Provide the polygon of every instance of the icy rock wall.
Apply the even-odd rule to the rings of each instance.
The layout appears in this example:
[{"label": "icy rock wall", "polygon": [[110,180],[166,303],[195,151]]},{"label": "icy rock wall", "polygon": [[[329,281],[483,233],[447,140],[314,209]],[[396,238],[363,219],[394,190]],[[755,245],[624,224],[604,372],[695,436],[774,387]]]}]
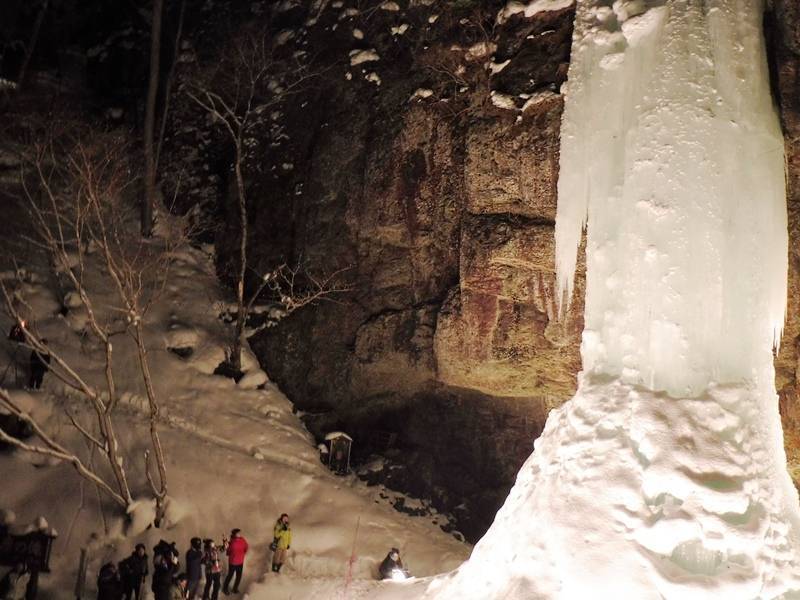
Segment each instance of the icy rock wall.
[{"label": "icy rock wall", "polygon": [[579,3],[563,124],[555,259],[565,297],[569,297],[581,232],[588,215],[586,320],[582,351],[585,372],[604,373],[679,396],[700,394],[710,382],[731,382],[766,377],[771,373],[772,343],[778,338],[785,314],[787,249],[783,140],[770,92],[761,29],[762,3],[752,0],[617,2],[594,1]]}]

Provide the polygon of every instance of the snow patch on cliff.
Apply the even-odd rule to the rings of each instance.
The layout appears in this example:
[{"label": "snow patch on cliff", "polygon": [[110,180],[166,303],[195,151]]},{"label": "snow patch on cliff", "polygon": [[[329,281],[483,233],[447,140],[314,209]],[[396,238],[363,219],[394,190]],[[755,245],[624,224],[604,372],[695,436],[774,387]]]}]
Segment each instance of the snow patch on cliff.
[{"label": "snow patch on cliff", "polygon": [[499,13],[497,19],[498,24],[503,24],[516,14],[523,14],[525,18],[533,17],[536,13],[565,9],[575,4],[575,0],[532,0],[526,3],[520,2],[516,0],[511,0]]},{"label": "snow patch on cliff", "polygon": [[350,65],[355,66],[367,62],[379,61],[380,57],[374,49],[369,49],[367,50],[354,50],[350,52]]}]

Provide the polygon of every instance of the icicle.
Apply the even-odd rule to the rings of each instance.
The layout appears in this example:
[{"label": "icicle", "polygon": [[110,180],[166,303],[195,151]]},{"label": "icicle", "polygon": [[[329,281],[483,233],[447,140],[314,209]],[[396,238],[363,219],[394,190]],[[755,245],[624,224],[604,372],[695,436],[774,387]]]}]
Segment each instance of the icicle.
[{"label": "icicle", "polygon": [[783,140],[770,94],[761,29],[761,9],[750,0],[685,1],[600,3],[587,1],[579,5],[563,122],[556,238],[556,258],[560,300],[571,297],[577,250],[588,214],[586,328],[582,350],[585,370],[623,377],[626,382],[654,386],[678,396],[699,394],[712,382],[732,382],[753,378],[753,368],[762,373],[786,312],[787,230],[783,168]]}]

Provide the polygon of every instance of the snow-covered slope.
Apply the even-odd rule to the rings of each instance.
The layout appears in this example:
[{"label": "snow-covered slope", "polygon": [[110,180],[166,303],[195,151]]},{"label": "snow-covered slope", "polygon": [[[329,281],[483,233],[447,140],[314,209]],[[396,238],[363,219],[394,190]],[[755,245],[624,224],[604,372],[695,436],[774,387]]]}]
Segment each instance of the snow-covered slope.
[{"label": "snow-covered slope", "polygon": [[[222,299],[209,257],[199,250],[189,249],[174,255],[173,272],[165,296],[151,312],[145,325],[155,385],[163,405],[162,440],[168,457],[169,503],[166,528],[142,530],[152,512],[149,500],[143,499],[130,526],[103,500],[104,517],[100,515],[96,489],[82,481],[69,466],[15,452],[0,453],[0,508],[13,511],[21,524],[43,515],[59,532],[52,559],[53,573],[42,577],[43,598],[70,598],[81,547],[90,547],[89,584],[91,588],[101,563],[125,557],[139,540],[151,548],[161,538],[176,542],[184,552],[191,536],[220,538],[234,527],[241,528],[253,547],[245,568],[245,588],[266,576],[256,597],[265,599],[325,597],[301,591],[319,583],[333,594],[376,576],[377,566],[391,546],[400,546],[415,574],[429,575],[456,567],[467,555],[470,548],[442,531],[434,521],[445,522],[436,515],[416,518],[397,513],[390,505],[393,496],[380,487],[368,488],[354,477],[336,478],[320,463],[315,445],[284,395],[269,381],[260,389],[251,389],[267,378],[249,353],[243,360],[247,374],[237,386],[232,380],[210,374],[224,356],[224,325],[218,320]],[[78,333],[83,323],[79,307],[62,316],[44,271],[35,274],[22,290],[33,309],[37,328],[60,353],[92,380],[102,378],[102,353]],[[144,394],[138,379],[134,346],[121,338],[114,346],[121,402],[115,415],[122,443],[129,457],[140,457],[147,437]],[[16,400],[76,449],[83,443],[74,436],[62,407],[67,405],[80,415],[80,400],[48,374],[42,393],[17,390],[13,366],[4,381]],[[272,527],[282,511],[291,514],[294,536],[290,559],[279,576],[268,575]],[[146,485],[141,464],[127,464],[135,489],[145,497]],[[191,357],[181,358],[167,348],[192,348]],[[20,350],[15,358],[23,374],[28,353]],[[12,359],[13,348],[3,343],[6,364]]]}]

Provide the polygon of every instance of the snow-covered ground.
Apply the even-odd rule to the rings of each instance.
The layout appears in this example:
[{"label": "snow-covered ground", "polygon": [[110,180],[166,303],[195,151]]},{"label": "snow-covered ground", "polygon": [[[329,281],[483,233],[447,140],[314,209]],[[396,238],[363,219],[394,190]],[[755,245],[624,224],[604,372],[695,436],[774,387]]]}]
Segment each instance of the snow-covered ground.
[{"label": "snow-covered ground", "polygon": [[[377,566],[392,545],[400,548],[413,574],[423,576],[450,570],[466,559],[471,548],[440,529],[438,516],[411,517],[395,511],[382,487],[368,487],[354,477],[335,477],[320,463],[316,446],[280,390],[266,378],[249,352],[244,360],[246,375],[239,384],[211,373],[224,357],[225,327],[218,318],[223,299],[208,256],[198,249],[187,249],[174,256],[173,273],[164,297],[148,315],[146,332],[156,391],[164,406],[160,434],[166,450],[170,501],[167,527],[139,531],[151,510],[142,504],[133,523],[127,525],[104,498],[102,517],[95,488],[82,480],[70,466],[19,452],[0,452],[0,509],[13,510],[20,525],[43,515],[59,533],[51,560],[52,573],[41,577],[42,598],[71,598],[81,547],[89,547],[88,582],[91,590],[101,563],[126,557],[136,542],[143,541],[149,552],[160,538],[176,542],[184,553],[192,536],[220,538],[232,528],[239,527],[252,546],[245,565],[244,589],[257,599],[356,597],[357,591],[376,588]],[[79,334],[85,320],[78,307],[63,315],[46,273],[32,268],[33,278],[21,291],[33,309],[36,326],[52,348],[93,381],[101,381],[103,352]],[[115,419],[123,447],[138,463],[148,438],[145,394],[139,379],[133,343],[120,337],[113,347],[121,396]],[[63,409],[66,405],[79,414],[81,399],[48,374],[42,392],[21,391],[28,353],[21,348],[16,355],[21,377],[16,384],[13,366],[6,373],[5,384],[17,401],[76,449],[84,444],[74,433]],[[282,511],[291,515],[293,536],[290,558],[278,576],[269,572],[271,529]],[[134,490],[146,496],[143,464],[127,463]],[[3,366],[14,359],[14,349],[9,341],[3,344]],[[192,348],[192,355],[182,359],[169,348]],[[0,323],[8,331],[8,318]]]}]

